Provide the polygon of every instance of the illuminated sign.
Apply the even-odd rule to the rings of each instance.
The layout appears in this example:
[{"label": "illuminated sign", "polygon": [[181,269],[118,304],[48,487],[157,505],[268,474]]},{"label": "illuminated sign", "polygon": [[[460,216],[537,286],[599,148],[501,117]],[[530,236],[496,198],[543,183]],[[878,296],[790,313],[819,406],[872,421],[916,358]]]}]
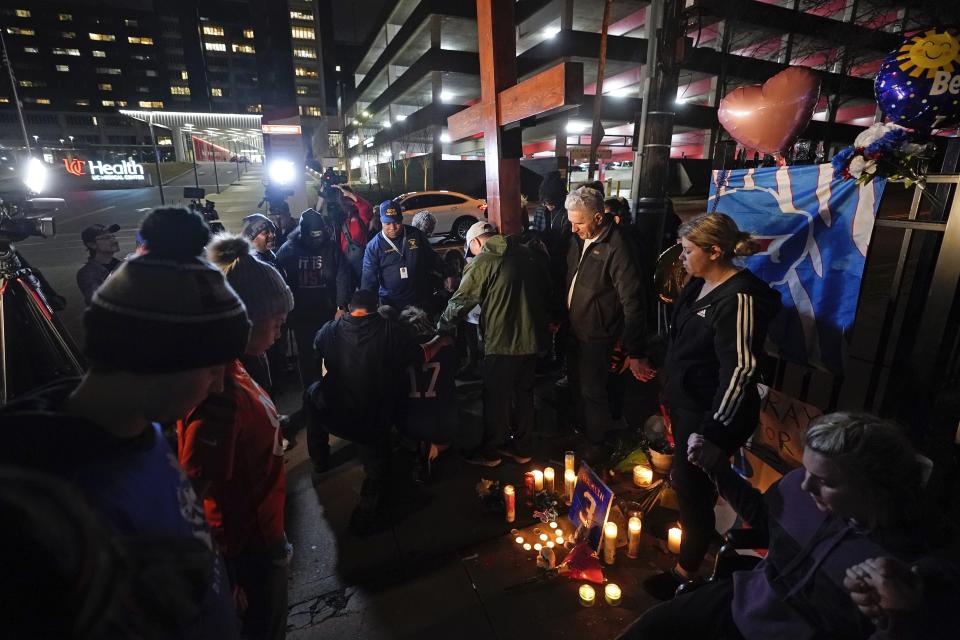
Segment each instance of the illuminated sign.
[{"label": "illuminated sign", "polygon": [[89,176],[91,181],[141,181],[145,180],[143,165],[130,160],[115,164],[111,164],[100,161],[86,161],[76,158],[63,160],[67,172],[77,177]]},{"label": "illuminated sign", "polygon": [[264,124],[262,127],[262,132],[266,134],[279,135],[301,135],[301,127],[298,125],[276,124]]}]

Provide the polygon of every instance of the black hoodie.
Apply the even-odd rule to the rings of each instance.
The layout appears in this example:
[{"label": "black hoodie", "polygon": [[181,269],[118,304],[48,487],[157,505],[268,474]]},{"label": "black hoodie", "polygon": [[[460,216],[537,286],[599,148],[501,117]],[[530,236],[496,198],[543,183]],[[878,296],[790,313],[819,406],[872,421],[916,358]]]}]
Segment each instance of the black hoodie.
[{"label": "black hoodie", "polygon": [[415,336],[403,325],[374,313],[361,316],[345,315],[340,319],[326,323],[317,335],[314,346],[317,357],[323,359],[327,372],[323,379],[323,391],[329,414],[331,433],[364,444],[370,443],[383,434],[398,417],[400,394],[409,393],[409,378],[405,370],[410,365],[421,366],[425,355]]},{"label": "black hoodie", "polygon": [[[346,308],[351,292],[351,274],[349,265],[333,238],[332,229],[322,215],[313,210],[306,210],[301,216],[298,228],[292,232],[277,254],[277,261],[295,299],[294,321],[301,322],[323,322],[331,318],[338,307]],[[321,240],[314,239],[318,233],[326,236]]]},{"label": "black hoodie", "polygon": [[674,307],[669,336],[670,342],[665,365],[667,399],[671,407],[704,412],[704,420],[701,432],[713,442],[725,449],[738,446],[755,428],[759,401],[756,383],[758,376],[758,363],[766,337],[769,324],[781,308],[780,294],[748,270],[743,269],[700,299],[696,299],[704,284],[703,279],[693,278],[683,289]]}]

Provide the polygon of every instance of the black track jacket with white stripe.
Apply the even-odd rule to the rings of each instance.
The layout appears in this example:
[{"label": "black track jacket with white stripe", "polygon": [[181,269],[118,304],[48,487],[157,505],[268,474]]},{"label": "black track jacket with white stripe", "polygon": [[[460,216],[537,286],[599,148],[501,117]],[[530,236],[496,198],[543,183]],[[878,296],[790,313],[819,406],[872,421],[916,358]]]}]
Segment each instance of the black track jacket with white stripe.
[{"label": "black track jacket with white stripe", "polygon": [[756,425],[757,413],[759,406],[756,385],[759,357],[762,352],[769,324],[781,308],[780,294],[748,270],[743,269],[702,298],[697,299],[704,283],[701,278],[694,278],[684,287],[674,307],[670,331],[670,342],[664,369],[667,378],[666,393],[669,406],[705,412],[701,433],[713,442],[725,449],[738,447]]}]

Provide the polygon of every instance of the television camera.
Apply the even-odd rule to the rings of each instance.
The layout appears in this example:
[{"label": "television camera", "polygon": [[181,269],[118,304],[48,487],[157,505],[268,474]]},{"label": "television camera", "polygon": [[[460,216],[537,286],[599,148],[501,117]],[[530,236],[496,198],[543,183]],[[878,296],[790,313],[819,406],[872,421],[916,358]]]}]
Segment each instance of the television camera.
[{"label": "television camera", "polygon": [[215,203],[205,198],[205,189],[196,187],[184,187],[183,198],[191,200],[187,208],[200,215],[210,228],[211,232],[216,233],[224,232],[225,228],[220,220],[219,215],[215,207]]}]

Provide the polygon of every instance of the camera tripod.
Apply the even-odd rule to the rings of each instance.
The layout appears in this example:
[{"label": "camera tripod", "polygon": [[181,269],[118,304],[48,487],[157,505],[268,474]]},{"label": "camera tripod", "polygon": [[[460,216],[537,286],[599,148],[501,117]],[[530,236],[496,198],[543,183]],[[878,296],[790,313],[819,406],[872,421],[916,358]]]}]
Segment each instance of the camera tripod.
[{"label": "camera tripod", "polygon": [[0,236],[0,405],[32,389],[61,378],[83,375],[85,364],[80,351],[59,320],[44,291],[41,279],[19,254],[7,238]]}]

